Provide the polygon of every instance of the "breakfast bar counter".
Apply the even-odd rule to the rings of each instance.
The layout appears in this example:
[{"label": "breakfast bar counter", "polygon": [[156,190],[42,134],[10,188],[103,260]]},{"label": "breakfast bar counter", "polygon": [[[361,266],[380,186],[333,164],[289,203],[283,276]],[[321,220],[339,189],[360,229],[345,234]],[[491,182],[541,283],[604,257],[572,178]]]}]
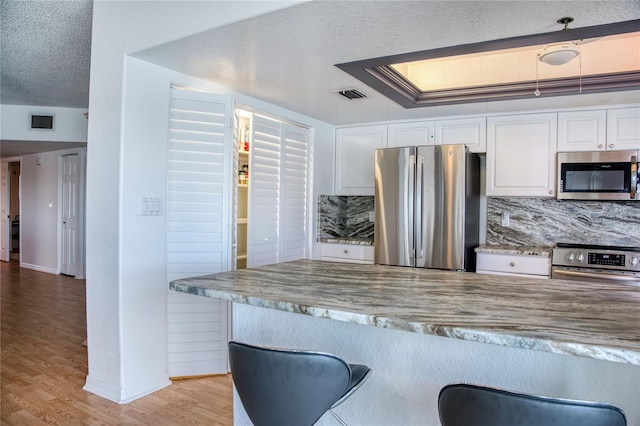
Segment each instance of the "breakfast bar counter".
[{"label": "breakfast bar counter", "polygon": [[[333,352],[350,362],[365,363],[374,369],[370,381],[343,407],[347,424],[438,424],[436,402],[438,390],[448,382],[463,381],[564,398],[597,400],[616,404],[625,410],[630,424],[640,419],[640,287],[572,281],[533,279],[399,267],[301,260],[174,281],[169,285],[172,290],[233,302],[233,338],[251,343]],[[236,424],[243,424],[243,417],[236,404]]]}]

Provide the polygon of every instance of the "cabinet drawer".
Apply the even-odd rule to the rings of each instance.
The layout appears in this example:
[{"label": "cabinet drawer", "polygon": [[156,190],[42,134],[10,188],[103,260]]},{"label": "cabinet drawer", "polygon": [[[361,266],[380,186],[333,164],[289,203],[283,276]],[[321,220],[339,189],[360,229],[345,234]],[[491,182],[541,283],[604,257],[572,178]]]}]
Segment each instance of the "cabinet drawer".
[{"label": "cabinet drawer", "polygon": [[374,255],[374,250],[373,246],[368,246],[344,244],[330,244],[321,244],[321,259],[325,260],[362,263],[373,263]]},{"label": "cabinet drawer", "polygon": [[477,253],[477,266],[476,268],[478,273],[500,273],[536,275],[550,277],[551,259],[545,256],[508,255],[484,253]]}]

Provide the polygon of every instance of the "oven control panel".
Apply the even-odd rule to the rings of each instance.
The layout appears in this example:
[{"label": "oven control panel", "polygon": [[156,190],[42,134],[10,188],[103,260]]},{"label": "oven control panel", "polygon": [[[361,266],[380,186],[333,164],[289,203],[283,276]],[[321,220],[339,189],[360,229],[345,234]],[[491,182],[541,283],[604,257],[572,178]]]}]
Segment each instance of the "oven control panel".
[{"label": "oven control panel", "polygon": [[623,271],[629,271],[640,272],[640,252],[634,251],[610,250],[603,250],[584,248],[560,248],[556,247],[553,251],[552,260],[552,265],[556,266],[579,267],[609,269]]},{"label": "oven control panel", "polygon": [[626,263],[626,256],[623,254],[614,254],[598,253],[594,253],[588,252],[588,265],[605,265],[625,267]]}]

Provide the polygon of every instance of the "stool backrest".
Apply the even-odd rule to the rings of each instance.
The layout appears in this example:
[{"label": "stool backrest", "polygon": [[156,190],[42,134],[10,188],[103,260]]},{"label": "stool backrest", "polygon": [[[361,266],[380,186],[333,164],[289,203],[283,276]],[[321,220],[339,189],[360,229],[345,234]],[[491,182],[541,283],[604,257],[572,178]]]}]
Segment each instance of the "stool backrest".
[{"label": "stool backrest", "polygon": [[351,370],[348,364],[336,356],[325,353],[276,349],[254,346],[237,342],[229,342],[229,357],[232,376],[237,392],[250,419],[256,426],[271,425],[313,425],[347,391],[351,378]]},{"label": "stool backrest", "polygon": [[439,414],[442,426],[471,426],[475,425],[490,426],[565,426],[569,425],[592,426],[626,426],[626,419],[624,413],[617,407],[611,405],[582,401],[576,401],[535,396],[492,388],[468,384],[451,384],[443,388],[439,394],[438,403]]}]

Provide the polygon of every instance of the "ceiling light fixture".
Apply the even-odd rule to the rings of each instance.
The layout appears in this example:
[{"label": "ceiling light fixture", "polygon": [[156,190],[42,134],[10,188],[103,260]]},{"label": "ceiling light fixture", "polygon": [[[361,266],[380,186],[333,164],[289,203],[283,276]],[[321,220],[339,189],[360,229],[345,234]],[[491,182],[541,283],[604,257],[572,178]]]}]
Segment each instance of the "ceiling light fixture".
[{"label": "ceiling light fixture", "polygon": [[580,54],[578,48],[571,43],[564,43],[566,44],[552,45],[545,48],[543,53],[539,56],[539,61],[554,66],[563,65],[569,62]]},{"label": "ceiling light fixture", "polygon": [[[571,42],[566,43],[554,44],[545,47],[543,53],[537,58],[542,62],[554,66],[563,65],[569,62],[580,54],[577,45]],[[563,31],[569,30],[568,24],[575,20],[571,17],[564,17],[557,20],[557,23],[564,25]]]}]

